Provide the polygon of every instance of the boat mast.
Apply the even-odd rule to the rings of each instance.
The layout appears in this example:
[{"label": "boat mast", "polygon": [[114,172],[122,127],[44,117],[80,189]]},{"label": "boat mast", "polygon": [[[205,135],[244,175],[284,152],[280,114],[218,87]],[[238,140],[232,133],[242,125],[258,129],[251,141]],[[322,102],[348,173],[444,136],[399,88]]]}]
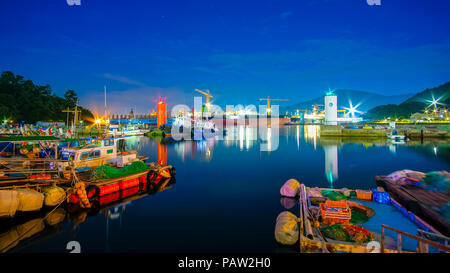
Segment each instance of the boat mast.
[{"label": "boat mast", "polygon": [[77,99],[76,105],[75,108],[74,116],[74,120],[72,124],[72,132],[75,133],[75,123],[76,123],[78,118],[77,116],[78,110],[77,108],[79,100]]}]

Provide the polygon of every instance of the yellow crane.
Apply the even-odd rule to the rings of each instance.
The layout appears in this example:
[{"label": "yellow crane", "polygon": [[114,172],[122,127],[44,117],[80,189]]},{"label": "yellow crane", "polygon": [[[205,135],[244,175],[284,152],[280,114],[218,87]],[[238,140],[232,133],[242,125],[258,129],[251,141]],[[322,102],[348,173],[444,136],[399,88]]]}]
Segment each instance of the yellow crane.
[{"label": "yellow crane", "polygon": [[207,88],[206,92],[198,89],[193,90],[197,92],[198,92],[204,95],[205,95],[206,99],[206,101],[205,105],[209,108],[210,104],[210,98],[214,97],[210,94],[210,90],[208,89]]},{"label": "yellow crane", "polygon": [[271,109],[271,101],[289,101],[286,99],[276,99],[270,98],[269,96],[266,98],[261,98],[259,99],[260,101],[265,100],[267,101],[267,111],[270,115]]},{"label": "yellow crane", "polygon": [[344,109],[342,110],[337,110],[338,114],[339,112],[343,112],[344,117],[345,117],[347,113],[345,112],[348,110]]},{"label": "yellow crane", "polygon": [[316,114],[318,110],[319,112],[320,114],[323,110],[321,111],[320,107],[324,107],[324,105],[318,104],[314,104],[312,105],[313,107],[313,113]]}]

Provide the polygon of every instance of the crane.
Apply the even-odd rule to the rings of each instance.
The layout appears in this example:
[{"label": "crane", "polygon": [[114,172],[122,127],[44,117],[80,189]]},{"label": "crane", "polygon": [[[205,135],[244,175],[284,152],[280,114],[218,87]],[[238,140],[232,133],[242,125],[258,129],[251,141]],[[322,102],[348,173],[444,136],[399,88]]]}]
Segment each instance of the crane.
[{"label": "crane", "polygon": [[271,109],[271,107],[270,102],[273,101],[289,101],[286,99],[272,99],[268,96],[267,98],[261,98],[259,99],[260,101],[265,100],[267,101],[267,111],[270,115]]},{"label": "crane", "polygon": [[205,105],[209,108],[210,104],[210,98],[214,97],[210,94],[209,88],[208,90],[207,88],[206,92],[198,89],[193,90],[197,92],[198,92],[204,95],[205,95],[206,99],[206,101]]},{"label": "crane", "polygon": [[344,109],[342,110],[337,110],[337,112],[343,112],[343,114],[345,117],[347,113],[345,112],[348,110]]},{"label": "crane", "polygon": [[320,107],[324,107],[324,105],[318,104],[314,104],[312,105],[313,107],[313,113],[316,114],[318,110],[320,114],[321,111],[319,110],[321,110]]}]

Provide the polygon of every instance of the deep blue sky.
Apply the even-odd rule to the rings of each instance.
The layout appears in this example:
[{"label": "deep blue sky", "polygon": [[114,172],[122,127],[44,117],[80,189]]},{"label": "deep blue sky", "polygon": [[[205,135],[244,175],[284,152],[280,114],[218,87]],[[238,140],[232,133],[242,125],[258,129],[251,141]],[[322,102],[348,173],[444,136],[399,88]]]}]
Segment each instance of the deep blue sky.
[{"label": "deep blue sky", "polygon": [[258,98],[268,96],[289,99],[293,103],[319,96],[329,87],[361,90],[388,95],[416,92],[450,81],[450,0],[381,0],[381,6],[369,6],[365,0],[304,0],[282,1],[186,0],[182,1],[166,0],[121,0],[81,0],[81,6],[69,6],[65,0],[2,1],[0,11],[0,71],[10,70],[40,84],[50,84],[57,94],[63,94],[66,89],[74,89],[81,96],[81,104],[102,108],[104,84],[108,89],[108,104],[115,113],[124,113],[136,105],[138,113],[142,113],[154,107],[154,101],[158,95],[167,96],[170,104],[183,102],[192,106],[193,88],[210,89],[215,96],[214,102],[222,106],[229,104],[259,104]]}]

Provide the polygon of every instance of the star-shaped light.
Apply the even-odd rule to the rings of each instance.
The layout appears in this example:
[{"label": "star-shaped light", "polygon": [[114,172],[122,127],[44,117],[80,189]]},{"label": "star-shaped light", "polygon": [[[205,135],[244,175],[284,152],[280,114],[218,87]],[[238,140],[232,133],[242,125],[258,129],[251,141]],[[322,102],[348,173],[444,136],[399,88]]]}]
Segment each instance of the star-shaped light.
[{"label": "star-shaped light", "polygon": [[355,113],[363,114],[364,113],[356,109],[362,104],[360,103],[359,103],[355,106],[353,106],[351,101],[349,101],[349,103],[350,107],[342,107],[345,109],[349,112],[350,115],[351,113],[352,118],[354,117]]}]

